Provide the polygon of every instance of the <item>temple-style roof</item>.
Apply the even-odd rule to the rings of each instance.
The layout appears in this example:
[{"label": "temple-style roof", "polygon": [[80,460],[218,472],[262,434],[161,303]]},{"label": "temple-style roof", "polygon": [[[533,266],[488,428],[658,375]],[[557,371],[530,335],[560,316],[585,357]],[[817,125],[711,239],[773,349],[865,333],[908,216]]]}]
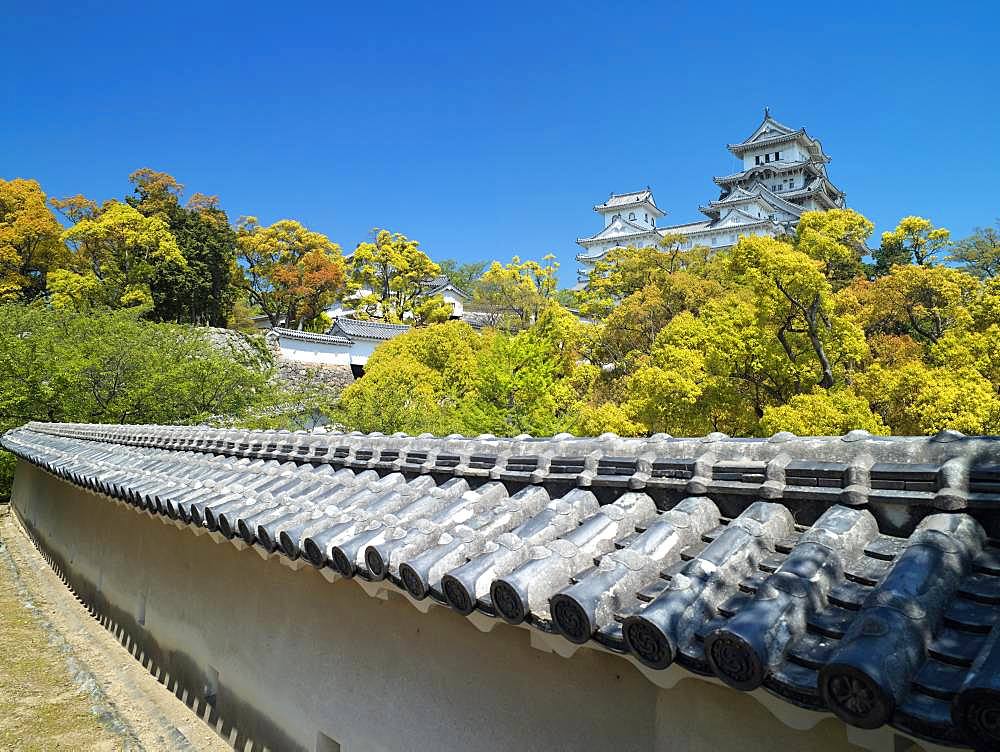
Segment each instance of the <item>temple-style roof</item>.
[{"label": "temple-style roof", "polygon": [[460,298],[471,299],[472,297],[469,293],[455,285],[446,275],[439,275],[428,282],[424,287],[423,291],[425,295],[432,296],[446,290],[449,290]]},{"label": "temple-style roof", "polygon": [[600,213],[605,213],[611,210],[628,208],[645,204],[651,214],[657,217],[664,217],[666,213],[657,207],[653,198],[652,191],[647,186],[646,190],[620,194],[611,194],[608,200],[600,204],[594,206],[594,210]]},{"label": "temple-style roof", "polygon": [[282,327],[276,327],[270,330],[270,333],[282,339],[288,339],[320,344],[328,344],[349,346],[353,344],[352,340],[344,336],[329,334],[316,333],[290,329]]},{"label": "temple-style roof", "polygon": [[337,319],[327,331],[327,335],[341,335],[350,339],[389,340],[411,328],[407,325],[390,324],[376,321],[367,321],[345,317]]},{"label": "temple-style roof", "polygon": [[3,435],[2,447],[58,478],[114,502],[210,536],[219,544],[253,547],[263,557],[306,562],[332,580],[338,576],[391,586],[415,602],[437,604],[478,620],[497,619],[632,657],[649,673],[677,665],[745,692],[762,688],[795,706],[834,714],[847,724],[867,729],[886,725],[944,745],[999,748],[1000,653],[1000,439],[944,432],[932,437],[878,437],[856,430],[842,437],[800,438],[783,432],[768,439],[731,439],[719,433],[693,439],[556,436],[552,439],[247,431],[203,428],[32,423]]},{"label": "temple-style roof", "polygon": [[[797,217],[804,211],[802,207],[774,193],[762,184],[758,183],[750,189],[736,188],[730,194],[698,209],[709,216],[717,217],[722,210],[730,206],[737,206],[755,202],[763,203],[765,206],[772,207]],[[756,222],[761,218],[753,217]]]},{"label": "temple-style roof", "polygon": [[824,163],[811,160],[803,160],[795,161],[783,159],[752,166],[744,171],[722,176],[714,176],[713,180],[717,185],[724,186],[750,179],[769,171],[779,175],[799,170],[806,172],[812,175],[825,175]]},{"label": "temple-style roof", "polygon": [[657,228],[657,232],[661,235],[676,234],[686,234],[699,231],[708,228],[711,224],[711,220],[701,220],[697,221]]},{"label": "temple-style roof", "polygon": [[802,140],[810,154],[813,160],[825,162],[830,160],[823,152],[820,142],[808,135],[804,128],[793,129],[775,120],[770,114],[769,110],[765,108],[764,118],[761,123],[747,139],[737,144],[730,144],[726,146],[734,155],[739,156],[750,150],[776,145],[792,141]]},{"label": "temple-style roof", "polygon": [[626,240],[644,236],[657,235],[658,228],[645,227],[622,217],[616,217],[604,228],[593,236],[577,239],[576,243],[585,246],[612,240]]}]

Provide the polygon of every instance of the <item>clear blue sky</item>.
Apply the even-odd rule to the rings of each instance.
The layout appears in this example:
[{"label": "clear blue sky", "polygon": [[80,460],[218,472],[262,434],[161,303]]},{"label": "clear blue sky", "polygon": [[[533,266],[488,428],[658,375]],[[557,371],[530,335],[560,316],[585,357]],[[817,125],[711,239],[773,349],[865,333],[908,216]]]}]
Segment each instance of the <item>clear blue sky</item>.
[{"label": "clear blue sky", "polygon": [[217,194],[232,218],[251,213],[266,223],[289,216],[325,233],[348,250],[379,225],[416,237],[434,258],[481,259],[558,255],[563,285],[573,283],[575,238],[598,230],[601,219],[589,209],[609,194],[651,185],[669,223],[699,219],[696,206],[717,196],[711,178],[734,168],[724,144],[745,138],[760,121],[764,104],[786,125],[807,127],[832,157],[830,177],[882,231],[907,214],[921,214],[961,236],[1000,217],[1000,10],[995,2],[666,3],[316,3],[223,4],[205,1],[144,7],[146,3],[18,3],[0,24],[1,177],[36,177],[50,195],[84,194],[99,199],[124,195],[128,173],[143,165],[170,172],[192,191]]}]

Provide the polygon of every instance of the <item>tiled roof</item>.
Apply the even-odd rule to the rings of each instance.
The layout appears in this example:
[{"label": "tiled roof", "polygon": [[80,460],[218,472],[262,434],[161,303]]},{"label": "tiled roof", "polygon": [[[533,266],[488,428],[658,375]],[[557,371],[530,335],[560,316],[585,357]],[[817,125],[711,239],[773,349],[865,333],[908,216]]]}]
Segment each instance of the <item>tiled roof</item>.
[{"label": "tiled roof", "polygon": [[337,319],[327,331],[327,335],[342,335],[349,338],[363,338],[381,340],[389,340],[411,328],[407,325],[388,324],[376,321],[366,321],[344,317]]},{"label": "tiled roof", "polygon": [[697,439],[556,436],[550,439],[260,432],[189,427],[31,424],[3,436],[5,449],[63,479],[142,510],[212,531],[218,540],[238,537],[262,550],[355,578],[390,582],[415,600],[431,599],[466,615],[473,611],[628,655],[652,671],[676,663],[698,674],[714,675],[738,690],[764,689],[800,707],[831,711],[849,724],[870,729],[886,724],[941,744],[996,749],[1000,741],[1000,493],[1000,440],[947,432],[925,438],[876,438],[862,431],[826,438],[730,439],[718,433]]},{"label": "tiled roof", "polygon": [[648,188],[644,190],[620,194],[616,194],[612,193],[606,201],[594,207],[595,211],[601,211],[638,205],[644,202],[648,202],[662,217],[665,213],[655,205],[651,190]]},{"label": "tiled roof", "polygon": [[424,295],[431,296],[444,289],[450,287],[461,296],[468,299],[472,297],[468,292],[460,288],[452,282],[448,276],[444,275],[440,275],[427,282],[424,286]]},{"label": "tiled roof", "polygon": [[345,337],[328,334],[323,334],[296,330],[279,327],[275,327],[269,331],[281,338],[291,339],[314,343],[327,344],[332,344],[348,346],[354,344],[351,340]]}]

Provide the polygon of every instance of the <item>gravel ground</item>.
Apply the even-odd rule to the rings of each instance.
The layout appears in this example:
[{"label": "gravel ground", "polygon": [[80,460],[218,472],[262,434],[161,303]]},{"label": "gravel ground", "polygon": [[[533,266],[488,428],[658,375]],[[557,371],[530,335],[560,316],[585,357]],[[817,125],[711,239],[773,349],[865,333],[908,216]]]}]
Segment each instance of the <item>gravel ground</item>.
[{"label": "gravel ground", "polygon": [[192,750],[223,751],[232,749],[220,736],[153,677],[109,632],[93,619],[48,566],[19,527],[6,505],[0,505],[0,750],[67,750],[188,752]]}]

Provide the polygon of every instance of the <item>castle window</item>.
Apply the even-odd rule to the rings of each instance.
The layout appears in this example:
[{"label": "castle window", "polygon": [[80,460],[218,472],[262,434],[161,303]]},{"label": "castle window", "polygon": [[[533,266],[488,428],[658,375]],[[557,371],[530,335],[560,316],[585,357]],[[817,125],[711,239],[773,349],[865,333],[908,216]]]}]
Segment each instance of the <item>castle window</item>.
[{"label": "castle window", "polygon": [[630,220],[635,220],[635,214],[634,212],[630,212],[629,217]]},{"label": "castle window", "polygon": [[761,163],[761,159],[760,155],[757,155],[755,158],[755,164],[758,165]]},{"label": "castle window", "polygon": [[769,153],[768,152],[765,156],[765,162],[770,162],[771,160],[771,154]]},{"label": "castle window", "polygon": [[780,158],[780,152],[776,152],[775,151],[774,156],[775,161],[778,161]]}]

